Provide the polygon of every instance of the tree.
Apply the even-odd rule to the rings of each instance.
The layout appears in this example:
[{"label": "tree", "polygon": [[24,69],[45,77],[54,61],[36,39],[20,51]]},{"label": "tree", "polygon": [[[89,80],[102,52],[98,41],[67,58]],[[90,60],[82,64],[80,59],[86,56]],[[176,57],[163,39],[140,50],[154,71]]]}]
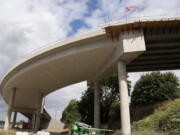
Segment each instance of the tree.
[{"label": "tree", "polygon": [[[101,95],[100,99],[101,107],[101,122],[104,123],[108,122],[109,118],[112,114],[115,118],[119,117],[120,112],[119,114],[120,109],[119,104],[119,97],[120,99],[119,92],[118,77],[117,73],[115,73],[106,80],[99,83],[100,87]],[[93,125],[94,123],[94,88],[93,84],[89,84],[88,87],[88,89],[83,93],[79,102],[78,103],[78,107],[77,107],[80,114],[80,121],[84,122],[88,124]],[[71,117],[70,112],[70,107],[65,107],[67,108],[63,111],[63,115],[62,120],[65,124],[71,123],[73,123],[68,121],[70,121],[69,114]],[[128,82],[128,90],[130,94],[130,92],[131,83],[129,80]],[[70,106],[69,104],[68,106]]]},{"label": "tree", "polygon": [[[119,91],[118,76],[116,72],[115,74],[111,75],[107,80],[103,81],[100,83],[101,89],[101,113],[102,111],[101,116],[101,122],[104,123],[108,122],[110,116],[110,112],[112,112],[111,107],[113,103],[118,102],[119,102],[120,98],[119,93]],[[119,110],[119,105],[118,108]]]},{"label": "tree", "polygon": [[62,114],[62,116],[61,121],[65,123],[66,127],[68,127],[69,128],[71,124],[75,123],[74,122],[79,120],[80,118],[80,114],[78,108],[78,101],[73,99],[73,100],[70,101],[68,105],[64,110]]},{"label": "tree", "polygon": [[165,100],[173,99],[176,98],[176,93],[179,85],[178,83],[178,79],[173,73],[169,72],[164,73],[156,72],[151,72],[153,73],[148,73],[146,74],[141,76],[141,77],[136,83],[134,87],[134,91],[132,92],[131,101],[132,106],[143,106],[152,104],[164,101]]},{"label": "tree", "polygon": [[[117,107],[114,111],[111,109],[115,109],[113,105],[113,108],[112,105],[119,103],[119,97],[120,99],[119,92],[118,77],[117,73],[115,73],[106,80],[100,82],[101,95],[100,99],[101,107],[101,122],[104,123],[108,122],[110,114],[110,112],[118,112],[120,111],[116,111],[120,109],[119,105],[117,110]],[[82,96],[80,101],[79,102],[79,111],[81,114],[81,121],[86,123],[89,124],[93,125],[94,121],[94,87],[92,83],[90,86],[89,84],[87,91],[84,92]],[[130,81],[128,81],[128,89],[130,94]],[[119,117],[119,113],[117,114]]]},{"label": "tree", "polygon": [[91,125],[93,125],[94,119],[94,89],[92,85],[89,85],[88,88],[83,94],[80,101],[79,102],[78,107],[79,105],[79,111],[81,115],[81,121]]}]

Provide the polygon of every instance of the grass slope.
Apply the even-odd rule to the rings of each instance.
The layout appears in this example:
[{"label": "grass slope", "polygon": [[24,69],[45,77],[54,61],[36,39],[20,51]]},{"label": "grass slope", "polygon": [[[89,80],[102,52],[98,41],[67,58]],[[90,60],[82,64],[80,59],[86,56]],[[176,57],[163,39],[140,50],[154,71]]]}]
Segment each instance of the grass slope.
[{"label": "grass slope", "polygon": [[132,127],[134,129],[141,129],[145,128],[152,129],[159,129],[159,121],[162,120],[178,120],[180,117],[180,99],[176,99],[176,100],[163,103],[163,105],[157,109],[155,111],[153,114],[145,118],[144,119],[137,122],[133,122]]},{"label": "grass slope", "polygon": [[[132,135],[180,135],[180,99],[176,99],[176,100],[162,103],[162,104],[163,105],[156,109],[154,113],[141,120],[132,123]],[[118,131],[117,131],[112,135],[121,135],[120,130]],[[160,127],[160,121],[162,125]]]}]

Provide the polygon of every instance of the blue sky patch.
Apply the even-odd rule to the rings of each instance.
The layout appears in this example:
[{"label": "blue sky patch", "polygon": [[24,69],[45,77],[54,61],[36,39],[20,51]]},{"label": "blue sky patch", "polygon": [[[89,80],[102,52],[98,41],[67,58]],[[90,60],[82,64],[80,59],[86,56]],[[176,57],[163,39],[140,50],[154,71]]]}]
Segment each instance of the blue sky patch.
[{"label": "blue sky patch", "polygon": [[70,23],[70,25],[72,29],[68,34],[68,37],[73,35],[81,28],[89,28],[89,26],[81,19],[77,19],[73,21]]},{"label": "blue sky patch", "polygon": [[90,16],[94,10],[98,9],[100,6],[100,2],[99,4],[98,0],[89,0],[87,3],[88,9],[88,13],[85,14],[85,16]]}]

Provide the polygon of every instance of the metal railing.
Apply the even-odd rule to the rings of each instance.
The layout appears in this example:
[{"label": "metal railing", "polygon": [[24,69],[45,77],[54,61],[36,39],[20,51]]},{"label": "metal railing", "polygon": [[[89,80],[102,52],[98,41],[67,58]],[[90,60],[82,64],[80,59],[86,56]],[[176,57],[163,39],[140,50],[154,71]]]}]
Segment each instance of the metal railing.
[{"label": "metal railing", "polygon": [[105,27],[111,25],[118,25],[130,23],[137,22],[153,21],[168,20],[180,20],[180,14],[161,14],[161,15],[145,16],[129,17],[125,17],[122,19],[121,20],[117,19],[110,19],[112,20],[105,21],[99,24],[98,27],[102,27],[100,28]]}]

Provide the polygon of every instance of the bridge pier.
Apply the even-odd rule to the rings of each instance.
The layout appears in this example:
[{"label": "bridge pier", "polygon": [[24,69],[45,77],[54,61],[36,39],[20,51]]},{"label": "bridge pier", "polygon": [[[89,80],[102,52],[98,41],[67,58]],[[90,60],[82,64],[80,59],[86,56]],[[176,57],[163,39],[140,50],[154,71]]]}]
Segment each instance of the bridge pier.
[{"label": "bridge pier", "polygon": [[40,126],[40,122],[41,114],[39,113],[41,113],[39,108],[38,107],[36,114],[35,128],[35,131],[38,131]]},{"label": "bridge pier", "polygon": [[94,127],[99,128],[100,128],[100,90],[98,81],[95,81],[94,84]]},{"label": "bridge pier", "polygon": [[32,126],[31,127],[33,131],[35,130],[35,126],[36,118],[36,114],[34,112],[32,115]]},{"label": "bridge pier", "polygon": [[10,123],[12,112],[14,105],[15,98],[16,92],[16,88],[13,88],[10,93],[10,95],[8,105],[8,109],[5,121],[4,129],[6,130],[10,129]]},{"label": "bridge pier", "polygon": [[39,100],[38,107],[36,114],[35,127],[35,129],[33,130],[38,131],[40,127],[40,125],[41,114],[42,108],[42,104],[43,94],[40,94]]},{"label": "bridge pier", "polygon": [[117,46],[117,54],[120,53],[121,53],[121,57],[120,55],[117,60],[118,76],[119,82],[120,102],[121,118],[121,125],[122,135],[131,135],[131,134],[130,115],[128,91],[127,78],[126,67],[126,63],[130,62],[141,54],[146,50],[144,36],[144,34],[142,30],[138,30],[140,31],[126,31],[121,33],[119,41],[120,41],[119,48]]},{"label": "bridge pier", "polygon": [[14,128],[16,123],[17,114],[17,110],[16,112],[15,110],[13,118],[12,128]]},{"label": "bridge pier", "polygon": [[129,106],[128,95],[128,88],[127,81],[126,76],[127,78],[126,70],[126,66],[125,62],[121,61],[119,61],[118,64],[118,73],[119,85],[120,99],[120,103],[121,119],[121,123],[122,135],[131,135],[130,116]]}]

